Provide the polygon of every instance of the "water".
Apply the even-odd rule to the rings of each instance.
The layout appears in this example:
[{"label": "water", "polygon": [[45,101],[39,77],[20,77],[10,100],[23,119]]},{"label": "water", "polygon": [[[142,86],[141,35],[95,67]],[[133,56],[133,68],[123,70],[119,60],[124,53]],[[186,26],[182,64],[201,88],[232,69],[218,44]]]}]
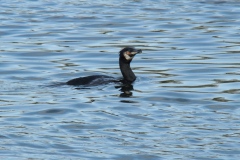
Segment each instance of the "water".
[{"label": "water", "polygon": [[[152,160],[158,159],[235,160],[240,158],[239,122],[240,108],[239,104],[240,100],[240,45],[239,41],[240,35],[240,2],[236,0],[186,0],[180,1],[166,0],[150,1],[152,0],[105,1],[99,0],[95,1],[61,0],[54,1],[44,0],[15,0],[9,1],[3,0],[0,7],[0,87],[0,111],[1,128],[0,159],[81,159],[85,160],[106,159]],[[142,54],[136,56],[132,63],[132,67],[138,78],[133,85],[133,89],[125,94],[117,84],[112,84],[80,89],[70,86],[54,86],[54,84],[78,77],[96,74],[102,74],[117,77],[121,77],[118,65],[118,51],[125,46],[133,46],[143,50]]]}]

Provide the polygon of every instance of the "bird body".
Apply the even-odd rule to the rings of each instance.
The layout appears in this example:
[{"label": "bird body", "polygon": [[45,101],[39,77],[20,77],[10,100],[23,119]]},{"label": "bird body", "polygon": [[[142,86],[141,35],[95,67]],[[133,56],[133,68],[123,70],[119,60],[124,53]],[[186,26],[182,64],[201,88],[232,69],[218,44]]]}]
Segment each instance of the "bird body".
[{"label": "bird body", "polygon": [[114,79],[114,78],[109,76],[103,75],[93,75],[91,76],[81,77],[70,80],[66,83],[69,85],[90,85],[94,86],[97,85],[106,84],[113,81]]}]

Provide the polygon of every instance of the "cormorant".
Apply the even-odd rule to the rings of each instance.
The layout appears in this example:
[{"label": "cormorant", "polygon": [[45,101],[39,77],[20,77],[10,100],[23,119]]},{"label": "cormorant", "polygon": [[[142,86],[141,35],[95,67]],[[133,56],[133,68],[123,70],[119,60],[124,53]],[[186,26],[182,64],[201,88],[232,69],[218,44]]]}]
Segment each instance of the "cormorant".
[{"label": "cormorant", "polygon": [[80,85],[89,86],[93,86],[110,83],[113,82],[121,82],[129,84],[133,83],[136,79],[136,77],[132,70],[130,66],[130,64],[135,55],[142,52],[142,50],[140,49],[136,49],[133,47],[126,47],[119,51],[119,66],[124,79],[120,80],[117,80],[116,78],[104,75],[94,75],[85,77],[81,77],[70,80],[65,84],[78,86]]}]

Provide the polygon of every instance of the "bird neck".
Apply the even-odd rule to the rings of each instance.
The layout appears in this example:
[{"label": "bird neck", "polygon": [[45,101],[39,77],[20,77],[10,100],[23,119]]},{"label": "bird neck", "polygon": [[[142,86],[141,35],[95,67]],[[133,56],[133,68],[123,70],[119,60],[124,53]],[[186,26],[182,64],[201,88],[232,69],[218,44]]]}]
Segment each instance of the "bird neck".
[{"label": "bird neck", "polygon": [[124,80],[125,81],[129,83],[131,83],[135,81],[136,77],[132,70],[130,66],[130,62],[132,61],[126,61],[124,58],[123,60],[120,56],[119,63],[120,69],[123,76]]}]

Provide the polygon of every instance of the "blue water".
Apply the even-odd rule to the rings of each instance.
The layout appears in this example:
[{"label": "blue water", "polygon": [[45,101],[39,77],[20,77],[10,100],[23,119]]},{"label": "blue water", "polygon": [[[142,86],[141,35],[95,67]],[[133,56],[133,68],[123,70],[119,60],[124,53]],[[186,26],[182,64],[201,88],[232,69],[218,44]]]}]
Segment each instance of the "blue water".
[{"label": "blue water", "polygon": [[[240,65],[239,61],[240,57],[240,2],[236,0],[184,0],[180,1],[166,0],[145,0],[109,1],[97,0],[93,1],[75,0],[13,0],[9,1],[3,0],[0,7],[0,139],[0,159],[32,159],[37,160],[44,159],[69,159],[94,160],[98,159],[137,160],[175,159],[180,160],[192,159],[197,160],[235,160],[240,158],[240,124]],[[118,51],[125,46],[134,46],[144,51],[136,56],[131,65],[137,77],[132,90],[124,92],[118,84],[101,85],[82,89],[76,87],[56,84],[78,77],[99,74],[109,75],[117,78],[121,77],[118,62]]]}]

